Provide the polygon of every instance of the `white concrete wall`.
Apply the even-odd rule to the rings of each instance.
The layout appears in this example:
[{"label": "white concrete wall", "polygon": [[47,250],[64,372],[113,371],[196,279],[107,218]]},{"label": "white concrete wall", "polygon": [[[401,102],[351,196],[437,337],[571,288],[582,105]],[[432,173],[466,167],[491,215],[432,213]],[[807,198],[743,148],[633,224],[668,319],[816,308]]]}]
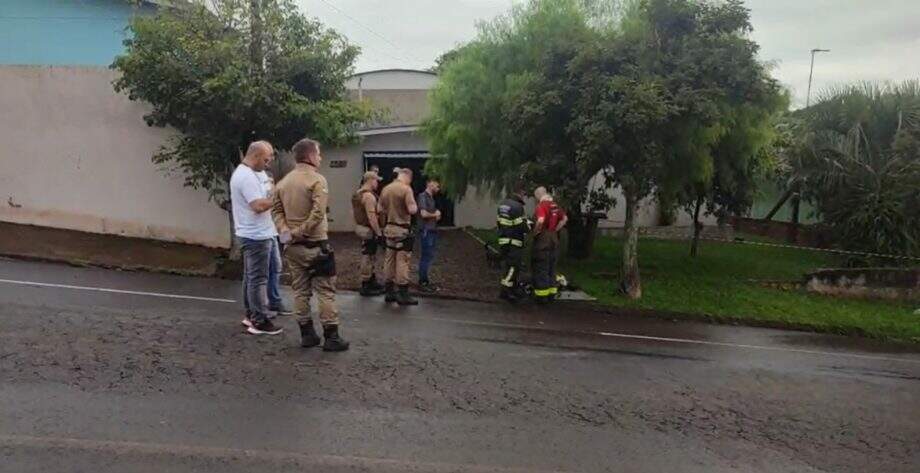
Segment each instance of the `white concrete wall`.
[{"label": "white concrete wall", "polygon": [[356,74],[345,81],[346,88],[350,90],[427,90],[433,88],[437,82],[437,75],[425,71],[403,70],[395,70],[390,70],[370,71]]},{"label": "white concrete wall", "polygon": [[[321,172],[326,176],[330,189],[330,231],[353,231],[354,225],[350,200],[352,194],[357,188],[364,170],[363,153],[367,151],[427,151],[427,144],[422,136],[411,132],[366,136],[361,143],[341,148],[327,148],[323,150],[324,161]],[[472,226],[476,228],[492,228],[495,224],[496,202],[488,197],[477,195],[475,189],[471,189],[455,206],[455,225],[460,226]],[[346,161],[346,167],[330,168],[331,161]]]},{"label": "white concrete wall", "polygon": [[[607,212],[607,217],[599,222],[599,228],[621,228],[625,226],[626,203],[621,188],[617,186],[609,191],[609,195],[616,199],[616,205]],[[640,227],[654,227],[659,225],[660,219],[658,203],[652,196],[643,200],[640,205],[638,220]],[[682,210],[678,210],[675,216],[674,226],[692,226],[692,215]],[[597,174],[589,185],[589,189],[598,189],[603,187],[604,179],[601,173]],[[713,216],[706,216],[700,219],[704,225],[717,225],[717,219]]]},{"label": "white concrete wall", "polygon": [[181,175],[165,176],[149,159],[170,136],[167,130],[148,127],[142,119],[146,107],[114,92],[111,85],[116,73],[105,68],[80,67],[2,66],[0,70],[0,157],[0,221],[222,247],[229,245],[229,224],[225,212],[208,201],[206,192],[184,188]]},{"label": "white concrete wall", "polygon": [[[149,159],[171,137],[170,131],[148,127],[141,118],[147,107],[114,93],[110,85],[116,74],[105,68],[1,66],[0,71],[0,155],[0,221],[222,247],[229,246],[229,225],[225,212],[209,202],[205,192],[184,188],[181,174],[165,175]],[[348,231],[353,229],[350,198],[364,170],[363,151],[426,151],[425,139],[413,131],[367,136],[361,143],[347,147],[324,149],[325,160],[323,172],[330,183],[331,230]],[[494,227],[496,200],[471,189],[455,206],[455,224],[483,228]],[[411,84],[423,89],[433,84],[434,75],[397,71],[370,74],[378,88],[406,89]],[[625,213],[621,192],[613,190],[620,202],[600,224],[604,227],[622,227]],[[652,227],[658,223],[657,205],[652,200],[643,205],[639,224]],[[676,225],[689,225],[689,216],[681,212]],[[331,161],[345,161],[346,167],[330,168]],[[706,224],[716,223],[710,217]]]}]

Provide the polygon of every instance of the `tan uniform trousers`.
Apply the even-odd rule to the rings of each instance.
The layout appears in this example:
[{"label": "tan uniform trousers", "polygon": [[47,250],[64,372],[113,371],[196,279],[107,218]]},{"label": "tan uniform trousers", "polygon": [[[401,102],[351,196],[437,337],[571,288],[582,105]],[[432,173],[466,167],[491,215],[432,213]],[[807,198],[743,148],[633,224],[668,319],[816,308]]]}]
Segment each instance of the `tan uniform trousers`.
[{"label": "tan uniform trousers", "polygon": [[372,242],[373,252],[368,251],[368,242],[376,237],[371,228],[361,225],[356,225],[355,233],[362,241],[362,245],[360,261],[360,276],[362,282],[369,281],[376,272],[377,254],[376,242]]},{"label": "tan uniform trousers", "polygon": [[313,293],[317,295],[319,310],[319,319],[322,326],[333,325],[338,325],[339,319],[335,299],[336,290],[335,286],[336,276],[312,276],[311,266],[320,254],[321,248],[308,248],[302,245],[288,245],[284,252],[285,259],[292,276],[292,285],[295,301],[295,312],[300,325],[311,323],[311,311],[310,304]]},{"label": "tan uniform trousers", "polygon": [[398,286],[407,286],[410,282],[409,274],[412,249],[412,244],[404,240],[409,233],[408,229],[392,225],[388,225],[383,230],[387,246],[385,254],[383,267],[384,273],[384,281],[387,283],[393,282]]}]

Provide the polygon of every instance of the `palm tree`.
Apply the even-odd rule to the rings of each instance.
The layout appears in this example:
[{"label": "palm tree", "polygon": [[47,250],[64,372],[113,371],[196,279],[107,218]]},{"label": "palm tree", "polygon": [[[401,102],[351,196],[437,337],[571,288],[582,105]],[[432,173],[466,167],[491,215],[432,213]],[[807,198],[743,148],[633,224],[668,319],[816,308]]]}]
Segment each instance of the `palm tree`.
[{"label": "palm tree", "polygon": [[815,204],[817,215],[830,230],[840,246],[866,251],[916,256],[920,247],[920,207],[917,196],[920,185],[920,81],[908,81],[900,84],[861,83],[827,90],[815,105],[798,113],[793,125],[794,133],[786,154],[786,161],[796,186],[800,186],[802,197]]}]

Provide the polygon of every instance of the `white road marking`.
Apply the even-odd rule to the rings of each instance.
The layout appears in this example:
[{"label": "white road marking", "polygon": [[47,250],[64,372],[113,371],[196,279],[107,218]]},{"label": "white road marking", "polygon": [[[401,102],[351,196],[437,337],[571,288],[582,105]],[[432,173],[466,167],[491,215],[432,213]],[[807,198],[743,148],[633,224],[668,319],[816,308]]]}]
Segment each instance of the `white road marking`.
[{"label": "white road marking", "polygon": [[323,454],[312,454],[286,451],[247,449],[125,441],[92,440],[88,439],[57,437],[41,437],[17,435],[0,435],[0,446],[54,449],[67,449],[101,453],[108,456],[131,454],[140,455],[163,455],[188,456],[200,458],[226,460],[237,462],[243,459],[256,460],[265,464],[272,462],[284,464],[293,463],[316,468],[356,468],[362,471],[374,471],[477,472],[510,473],[540,472],[531,468],[522,468],[431,462]]},{"label": "white road marking", "polygon": [[[407,316],[411,319],[447,322],[465,325],[482,326],[530,330],[600,336],[604,337],[674,343],[716,346],[731,348],[806,354],[812,355],[899,362],[915,364],[920,364],[920,359],[913,359],[810,350],[711,341],[608,332],[565,331],[553,328],[503,323],[474,321],[424,316]],[[53,288],[148,296],[165,298],[228,303],[237,303],[234,299],[213,298],[196,296],[103,288],[4,279],[0,279],[0,283]]]},{"label": "white road marking", "polygon": [[598,332],[597,335],[608,337],[679,343],[729,347],[734,348],[775,351],[808,354],[815,355],[844,357],[865,359],[881,361],[891,361],[911,363],[920,363],[920,360],[857,354],[821,351],[779,347],[775,347],[712,341],[638,335],[606,332]]},{"label": "white road marking", "polygon": [[12,280],[4,279],[0,279],[0,283],[30,286],[56,288],[100,292],[122,294],[137,295],[166,298],[228,303],[237,303],[232,299],[215,298],[176,294],[159,293],[151,292],[123,290],[107,288],[79,286],[71,285]]},{"label": "white road marking", "polygon": [[773,351],[835,357],[862,359],[878,361],[887,361],[920,364],[920,359],[914,359],[822,351],[755,345],[688,339],[608,332],[566,331],[553,328],[515,324],[464,320],[421,316],[409,316],[410,319],[449,322],[464,325],[481,326],[563,333],[579,335],[589,335],[613,338],[631,339],[660,342],[703,345],[742,349]]}]

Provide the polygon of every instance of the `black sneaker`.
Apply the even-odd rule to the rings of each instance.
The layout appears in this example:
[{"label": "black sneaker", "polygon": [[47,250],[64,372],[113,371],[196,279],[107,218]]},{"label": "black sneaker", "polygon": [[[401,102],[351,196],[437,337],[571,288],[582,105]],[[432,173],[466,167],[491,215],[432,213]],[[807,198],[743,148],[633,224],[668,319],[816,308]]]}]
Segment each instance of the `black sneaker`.
[{"label": "black sneaker", "polygon": [[247,332],[251,334],[258,335],[277,335],[283,333],[283,328],[275,326],[272,322],[268,320],[259,324],[253,324],[253,326],[247,328]]},{"label": "black sneaker", "polygon": [[277,306],[272,306],[268,309],[272,312],[274,312],[279,316],[289,316],[293,315],[293,310],[288,307],[283,303]]},{"label": "black sneaker", "polygon": [[433,293],[438,292],[440,288],[436,285],[430,282],[426,281],[427,282],[420,282],[418,286],[420,292],[429,293]]}]

